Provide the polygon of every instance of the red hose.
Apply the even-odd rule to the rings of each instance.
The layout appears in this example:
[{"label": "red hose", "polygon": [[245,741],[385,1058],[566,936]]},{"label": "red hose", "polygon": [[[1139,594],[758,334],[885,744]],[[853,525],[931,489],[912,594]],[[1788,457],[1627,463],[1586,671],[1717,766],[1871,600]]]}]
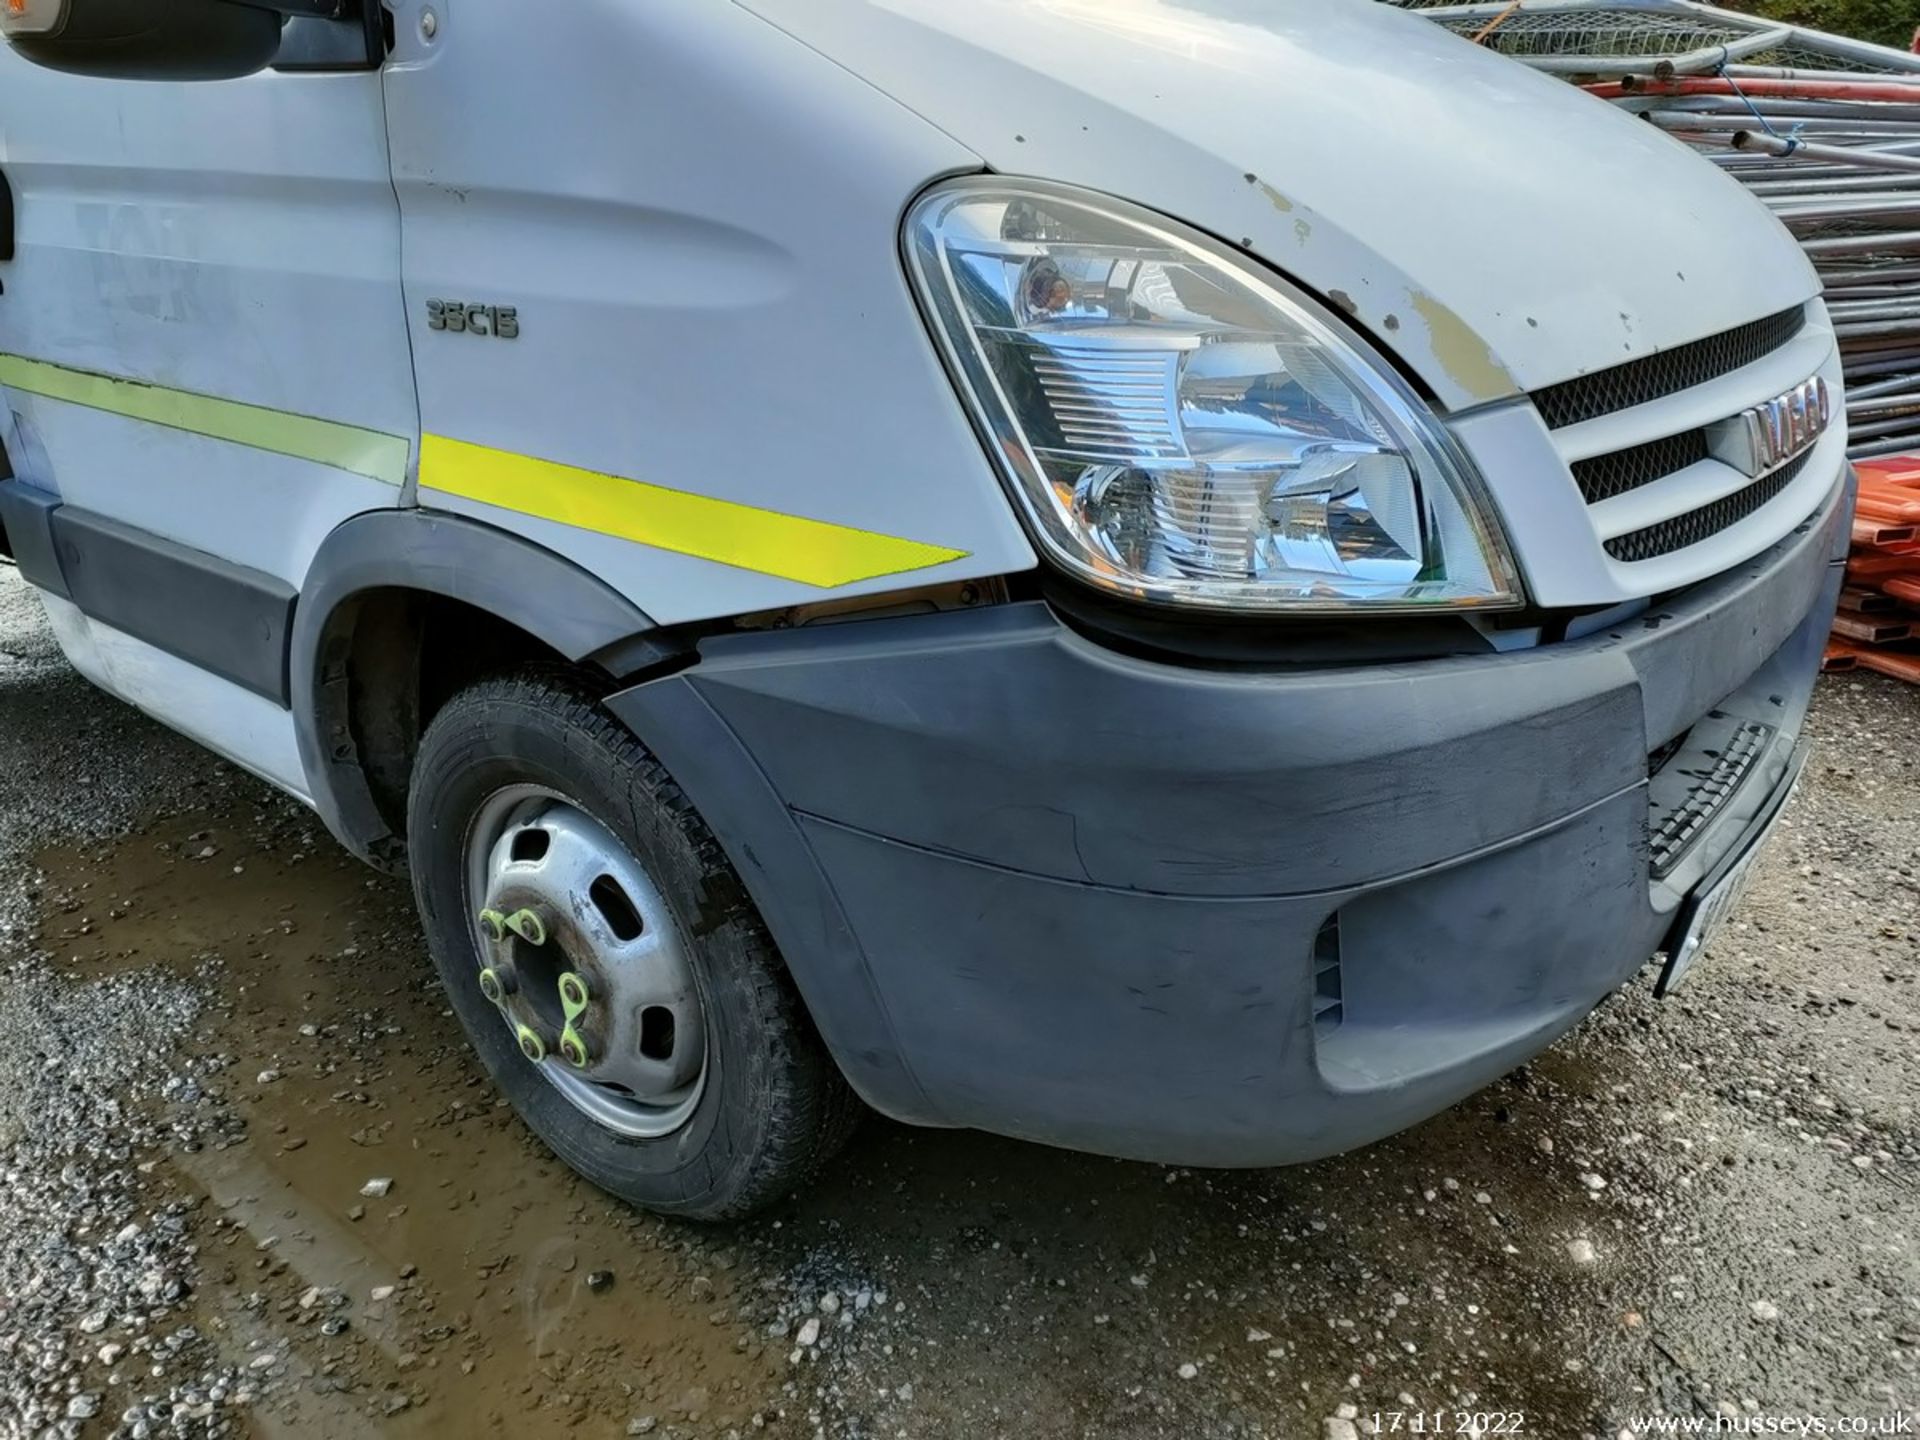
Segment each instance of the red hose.
[{"label": "red hose", "polygon": [[1638,77],[1590,84],[1584,87],[1590,93],[1605,100],[1633,96],[1745,96],[1757,98],[1853,100],[1920,103],[1920,85],[1854,80],[1813,81],[1754,78],[1736,81],[1722,77],[1700,76],[1662,80]]}]

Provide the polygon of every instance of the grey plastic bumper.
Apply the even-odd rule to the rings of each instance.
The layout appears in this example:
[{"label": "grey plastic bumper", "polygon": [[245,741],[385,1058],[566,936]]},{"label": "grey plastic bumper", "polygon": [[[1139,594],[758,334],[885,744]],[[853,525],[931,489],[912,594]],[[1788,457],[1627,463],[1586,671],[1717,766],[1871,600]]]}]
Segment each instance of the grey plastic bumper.
[{"label": "grey plastic bumper", "polygon": [[[1789,767],[1837,594],[1850,505],[1844,490],[1767,555],[1619,628],[1529,652],[1349,669],[1222,674],[1115,654],[1065,627],[1041,604],[718,639],[695,669],[617,695],[611,703],[686,787],[744,873],[837,1059],[870,1103],[903,1119],[981,1128],[1104,1153],[1194,1164],[1247,1166],[1300,1161],[1370,1141],[1435,1113],[1536,1052],[1632,975],[1660,945],[1689,884],[1737,843]],[[1711,766],[1716,727],[1737,719],[1764,724],[1771,739],[1746,781],[1661,882],[1649,872],[1649,753],[1687,734],[1674,764]]]}]

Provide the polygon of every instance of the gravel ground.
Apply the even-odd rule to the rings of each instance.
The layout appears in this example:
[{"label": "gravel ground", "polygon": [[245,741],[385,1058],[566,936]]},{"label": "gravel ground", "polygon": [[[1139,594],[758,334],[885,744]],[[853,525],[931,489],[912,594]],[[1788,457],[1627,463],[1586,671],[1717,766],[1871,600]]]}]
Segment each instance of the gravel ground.
[{"label": "gravel ground", "polygon": [[551,1163],[484,1087],[432,982],[404,887],[354,867],[299,808],[84,685],[60,660],[13,572],[0,570],[0,1366],[0,1436],[564,1433],[590,1436],[1353,1437],[1380,1428],[1455,1433],[1455,1411],[1525,1418],[1517,1434],[1614,1439],[1639,1416],[1882,1418],[1920,1410],[1920,692],[1871,677],[1830,678],[1816,701],[1819,754],[1747,905],[1672,1002],[1632,987],[1539,1061],[1432,1123],[1359,1154],[1295,1170],[1230,1175],[1133,1165],[873,1121],[824,1181],[774,1214],[725,1233],[664,1224],[611,1203]]}]

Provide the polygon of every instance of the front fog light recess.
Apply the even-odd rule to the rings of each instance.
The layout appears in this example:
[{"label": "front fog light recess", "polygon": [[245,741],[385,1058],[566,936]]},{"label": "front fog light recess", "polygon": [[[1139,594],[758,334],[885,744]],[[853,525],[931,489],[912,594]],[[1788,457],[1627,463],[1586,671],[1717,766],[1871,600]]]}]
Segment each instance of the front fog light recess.
[{"label": "front fog light recess", "polygon": [[1169,605],[1292,612],[1512,607],[1521,596],[1505,543],[1458,448],[1416,395],[1350,331],[1315,302],[1207,237],[1119,201],[1030,182],[975,179],[938,186],[907,218],[908,261],[941,341],[1046,551],[1072,574],[1106,589]]}]

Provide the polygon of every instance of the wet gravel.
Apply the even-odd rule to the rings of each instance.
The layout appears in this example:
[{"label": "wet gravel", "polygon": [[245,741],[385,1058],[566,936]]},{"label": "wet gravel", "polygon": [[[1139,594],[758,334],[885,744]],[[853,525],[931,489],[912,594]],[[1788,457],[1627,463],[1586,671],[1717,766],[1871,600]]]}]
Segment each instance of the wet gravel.
[{"label": "wet gravel", "polygon": [[872,1121],[822,1182],[769,1216],[721,1233],[637,1217],[559,1171],[491,1099],[432,983],[402,886],[343,862],[299,808],[84,685],[60,660],[16,578],[0,574],[0,1436],[493,1433],[725,1437],[1348,1437],[1425,1427],[1614,1440],[1639,1417],[1911,1416],[1920,1400],[1920,692],[1872,677],[1831,677],[1815,705],[1820,750],[1746,906],[1673,1001],[1632,986],[1543,1058],[1436,1121],[1359,1154],[1289,1171],[1225,1174],[1141,1166]]},{"label": "wet gravel", "polygon": [[[143,810],[205,803],[229,789],[234,778],[198,762],[191,747],[118,705],[101,703],[61,659],[30,596],[9,571],[0,582],[0,920],[0,1350],[0,1435],[75,1436],[84,1432],[150,1436],[225,1433],[221,1406],[246,1403],[251,1394],[211,1352],[183,1312],[196,1266],[186,1201],[156,1199],[141,1181],[157,1146],[189,1135],[201,1061],[188,1043],[203,1007],[201,986],[171,973],[120,974],[73,980],[60,975],[37,927],[41,881],[26,857],[55,836],[123,834]],[[102,1408],[109,1381],[139,1397],[123,1411]]]}]

